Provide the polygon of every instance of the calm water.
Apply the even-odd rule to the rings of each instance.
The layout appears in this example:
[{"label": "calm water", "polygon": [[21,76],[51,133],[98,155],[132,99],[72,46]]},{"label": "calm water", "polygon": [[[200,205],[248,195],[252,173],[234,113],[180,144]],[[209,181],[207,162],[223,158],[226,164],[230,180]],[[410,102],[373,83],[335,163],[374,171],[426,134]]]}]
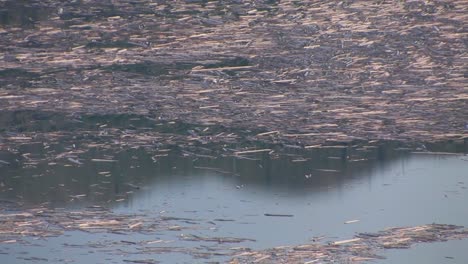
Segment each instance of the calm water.
[{"label": "calm water", "polygon": [[[468,157],[463,155],[441,155],[411,154],[393,150],[393,144],[368,148],[333,148],[280,156],[274,159],[268,155],[250,156],[251,160],[228,157],[214,159],[170,156],[153,159],[141,151],[120,153],[116,162],[100,162],[84,161],[82,167],[68,164],[41,165],[31,168],[24,168],[2,165],[2,180],[1,199],[20,202],[27,206],[47,205],[53,207],[77,208],[97,204],[112,208],[117,213],[143,213],[147,215],[176,217],[193,219],[206,228],[178,231],[162,231],[152,235],[137,234],[129,236],[110,234],[90,234],[82,232],[67,232],[65,236],[43,240],[31,240],[31,245],[0,245],[2,263],[19,263],[38,262],[72,260],[76,263],[100,262],[107,263],[131,259],[131,255],[108,253],[121,250],[122,245],[116,244],[114,248],[91,249],[82,245],[91,243],[112,244],[112,241],[162,239],[172,241],[167,245],[190,248],[205,243],[180,241],[179,236],[183,233],[214,237],[224,236],[255,239],[255,242],[245,242],[230,246],[247,246],[259,249],[283,245],[308,243],[315,237],[325,236],[324,241],[349,238],[358,232],[373,232],[392,226],[410,226],[431,223],[454,224],[468,226],[468,211],[465,206],[468,199]],[[416,246],[410,250],[399,250],[384,252],[389,258],[378,263],[467,263],[468,255],[462,248],[468,248],[467,240]],[[187,254],[139,254],[138,259],[151,258],[168,263],[198,263],[206,260],[195,260]],[[291,217],[268,217],[264,213],[294,215]],[[343,224],[350,220],[360,220],[352,224]],[[69,247],[77,243],[82,247]],[[65,249],[68,254],[61,253]]]}]

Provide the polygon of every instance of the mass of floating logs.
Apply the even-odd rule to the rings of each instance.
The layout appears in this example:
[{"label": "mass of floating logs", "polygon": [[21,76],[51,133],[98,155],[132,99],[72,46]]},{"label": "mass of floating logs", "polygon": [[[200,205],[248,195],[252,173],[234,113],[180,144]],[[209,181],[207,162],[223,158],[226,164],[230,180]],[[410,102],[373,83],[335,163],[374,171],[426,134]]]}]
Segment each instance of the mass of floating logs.
[{"label": "mass of floating logs", "polygon": [[[144,132],[118,129],[102,124],[97,137],[104,140],[111,136],[114,144],[126,147],[149,146],[159,142],[163,144],[204,145],[230,142],[249,136],[260,142],[279,142],[292,145],[311,146],[329,141],[342,142],[365,139],[387,139],[409,141],[467,140],[466,120],[468,95],[465,78],[465,48],[462,31],[466,16],[466,1],[344,1],[338,2],[322,1],[175,1],[169,2],[148,0],[107,2],[92,0],[79,3],[34,0],[25,2],[3,1],[0,5],[7,15],[0,28],[0,110],[14,112],[23,110],[62,112],[77,120],[86,113],[104,116],[115,114],[141,115],[151,120],[201,125],[207,128],[222,126],[226,131],[208,129],[173,135],[149,129]],[[59,129],[16,134],[0,131],[2,139],[1,151],[15,144],[57,137],[63,132]]]},{"label": "mass of floating logs", "polygon": [[[315,243],[309,244],[282,246],[258,251],[253,249],[241,246],[246,242],[254,242],[255,240],[248,238],[202,236],[191,233],[194,228],[201,230],[208,228],[202,225],[203,219],[194,219],[166,216],[159,217],[140,215],[118,214],[99,206],[92,206],[85,210],[75,211],[59,209],[54,210],[46,208],[25,209],[20,212],[5,210],[0,212],[0,244],[22,243],[27,237],[39,237],[44,239],[48,237],[61,235],[67,231],[78,231],[100,233],[130,234],[134,233],[155,234],[165,231],[184,231],[179,236],[179,240],[197,243],[209,243],[202,247],[191,246],[179,247],[171,246],[173,241],[159,239],[155,240],[135,240],[128,236],[124,239],[98,245],[92,244],[74,245],[74,247],[93,247],[106,248],[110,251],[119,250],[118,245],[127,247],[131,245],[136,247],[126,256],[153,253],[161,254],[168,253],[184,253],[200,258],[210,259],[213,255],[231,257],[230,263],[334,263],[338,261],[344,261],[348,263],[360,263],[360,261],[383,258],[379,254],[380,249],[401,248],[408,248],[417,243],[434,242],[468,238],[468,230],[462,227],[453,225],[433,224],[411,227],[399,227],[389,228],[376,233],[361,233],[350,239],[325,241],[324,237],[314,239]],[[293,215],[274,214],[264,214],[268,216],[291,217]],[[229,219],[217,219],[214,221],[233,221]],[[234,244],[241,245],[233,248]]]},{"label": "mass of floating logs", "polygon": [[[168,155],[167,149],[179,149],[183,155],[213,157],[209,150],[217,149],[237,159],[256,159],[256,155],[277,155],[275,145],[296,149],[343,148],[343,155],[332,158],[349,159],[346,149],[357,141],[388,140],[431,142],[453,140],[464,147],[468,147],[466,69],[466,48],[463,31],[466,20],[466,0],[418,1],[155,1],[81,1],[79,5],[71,1],[32,0],[28,1],[1,1],[0,8],[5,15],[0,27],[0,169],[21,162],[24,167],[33,167],[44,161],[49,165],[64,163],[68,166],[80,166],[84,163],[114,164],[117,150],[143,148],[153,150],[153,162]],[[468,237],[465,229],[447,225],[428,225],[410,228],[393,228],[374,234],[361,234],[354,238],[322,244],[280,247],[261,251],[238,248],[220,253],[232,257],[232,263],[310,263],[342,260],[354,262],[381,257],[375,252],[380,248],[405,248],[419,242],[429,242]],[[42,237],[55,236],[69,230],[92,232],[154,232],[158,230],[185,231],[183,223],[170,223],[162,218],[149,220],[139,215],[121,215],[97,208],[76,212],[39,208],[20,212],[0,211],[0,243],[19,243],[24,236]],[[204,251],[173,247],[157,247],[155,242],[128,241],[120,243],[141,245],[140,250],[146,252],[188,252],[199,257],[209,257],[211,248]],[[249,241],[242,239],[185,235],[181,240],[222,244]],[[83,154],[96,149],[107,154],[85,159]],[[151,259],[129,259],[125,262],[156,263]],[[319,172],[336,173],[321,168]],[[426,144],[418,148],[426,152]],[[273,212],[264,215],[281,216]]]},{"label": "mass of floating logs", "polygon": [[390,228],[376,233],[363,233],[359,234],[354,238],[335,241],[331,241],[326,244],[321,243],[307,244],[296,246],[283,246],[259,251],[251,250],[245,250],[237,253],[230,262],[231,264],[248,263],[354,263],[361,263],[365,260],[372,260],[384,258],[377,253],[380,249],[395,248],[408,248],[417,243],[445,241],[455,239],[462,239],[468,237],[468,230],[459,226],[449,225],[431,224],[422,226]]}]

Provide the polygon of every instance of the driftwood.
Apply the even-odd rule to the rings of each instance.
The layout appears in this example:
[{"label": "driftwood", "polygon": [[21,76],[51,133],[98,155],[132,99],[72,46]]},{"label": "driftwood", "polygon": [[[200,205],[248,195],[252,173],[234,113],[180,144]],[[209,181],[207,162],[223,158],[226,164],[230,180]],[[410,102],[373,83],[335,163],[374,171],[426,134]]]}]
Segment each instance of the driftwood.
[{"label": "driftwood", "polygon": [[261,251],[255,251],[251,250],[238,252],[229,263],[235,264],[242,263],[345,263],[361,263],[367,260],[373,260],[383,258],[377,254],[379,250],[385,248],[408,248],[417,243],[426,242],[430,242],[445,241],[453,239],[460,239],[468,237],[468,230],[458,226],[433,224],[413,227],[392,228],[376,233],[366,233],[358,234],[355,238],[337,241],[333,241],[327,244],[320,244],[318,243],[295,246],[286,246],[269,249]]},{"label": "driftwood", "polygon": [[[254,159],[256,154],[275,157],[277,145],[293,149],[337,148],[344,151],[337,159],[348,160],[347,149],[367,140],[395,140],[407,142],[430,142],[424,145],[417,144],[418,151],[427,151],[439,141],[454,140],[457,145],[451,150],[436,150],[440,152],[466,151],[468,139],[467,128],[466,49],[463,30],[466,19],[466,1],[254,1],[108,1],[90,0],[81,2],[44,0],[18,1],[0,1],[2,17],[0,28],[0,170],[20,163],[25,167],[34,167],[45,161],[50,167],[62,162],[67,166],[80,166],[88,161],[100,165],[113,164],[117,152],[123,149],[151,149],[154,163],[168,155],[168,149],[180,149],[183,154],[198,157],[213,157],[212,150],[241,159]],[[216,248],[217,252],[233,258],[232,262],[271,263],[281,258],[288,263],[315,263],[345,259],[351,262],[376,258],[376,248],[405,248],[421,241],[437,241],[466,237],[466,230],[444,225],[428,225],[414,228],[395,228],[375,234],[362,234],[338,244],[290,246],[262,251],[238,248],[232,251]],[[184,224],[132,215],[120,215],[98,208],[75,212],[42,208],[0,214],[0,243],[20,243],[23,236],[47,237],[59,235],[68,230],[126,233],[189,229]],[[141,252],[183,252],[204,258],[212,256],[211,249],[201,250],[173,247],[157,247],[159,240],[149,242],[119,241],[121,245],[141,245]],[[193,241],[241,243],[243,240],[191,236]],[[152,259],[127,259],[135,263],[157,262]],[[367,142],[362,148],[375,148],[378,143]],[[110,173],[102,171],[100,177],[111,177]],[[99,156],[88,156],[97,148]],[[77,194],[72,199],[80,199],[84,194]]]},{"label": "driftwood", "polygon": [[[261,142],[280,142],[291,145],[311,146],[330,141],[347,142],[359,139],[387,139],[411,141],[467,140],[466,124],[468,93],[464,76],[466,51],[462,32],[466,16],[466,1],[343,1],[339,2],[321,1],[210,1],[187,1],[159,2],[143,0],[135,4],[130,1],[105,2],[96,0],[84,1],[79,3],[36,0],[18,3],[8,0],[0,3],[6,17],[0,29],[0,107],[7,120],[24,111],[64,113],[67,120],[83,121],[81,117],[91,114],[110,119],[119,114],[133,115],[128,124],[139,126],[138,119],[158,125],[161,121],[200,125],[200,130],[176,135],[178,142],[171,142],[172,133],[156,133],[153,128],[144,132],[120,131],[109,123],[87,128],[101,140],[110,139],[122,147],[148,146],[158,142],[165,144],[201,145],[231,142],[248,135]],[[0,130],[2,139],[1,150],[42,137],[51,140],[67,132],[59,127],[55,129],[10,134]],[[221,124],[226,130],[211,129]]]},{"label": "driftwood", "polygon": [[[127,236],[123,239],[101,242],[91,242],[84,244],[64,244],[64,247],[105,248],[110,255],[116,252],[125,253],[128,257],[126,262],[143,263],[157,263],[155,259],[130,258],[132,254],[160,254],[169,253],[188,254],[195,258],[202,258],[209,259],[216,257],[231,258],[230,263],[333,263],[339,261],[350,263],[359,263],[363,261],[382,258],[378,253],[380,249],[397,248],[408,248],[417,243],[443,241],[468,238],[468,230],[459,226],[451,225],[434,224],[411,227],[401,227],[389,228],[376,233],[359,233],[353,238],[326,242],[315,242],[311,244],[283,246],[259,251],[246,247],[242,247],[243,243],[255,242],[255,239],[245,238],[204,236],[186,233],[187,230],[192,229],[194,224],[201,230],[205,229],[199,219],[191,219],[175,217],[165,217],[155,218],[154,216],[138,215],[116,214],[102,207],[95,206],[80,211],[55,210],[44,208],[24,209],[20,212],[0,211],[0,244],[12,244],[21,243],[26,237],[39,237],[45,239],[51,236],[60,236],[66,231],[78,231],[98,233],[113,233],[130,235],[134,233],[153,234],[173,230],[179,231],[184,230],[183,234],[177,235],[179,240],[193,243],[192,247],[188,245],[181,247],[172,246],[174,241],[168,240],[134,240],[131,236]],[[319,237],[313,241],[323,241],[324,237]],[[189,227],[183,222],[190,220]],[[174,223],[179,223],[176,229]],[[241,245],[233,248],[234,244]]]}]

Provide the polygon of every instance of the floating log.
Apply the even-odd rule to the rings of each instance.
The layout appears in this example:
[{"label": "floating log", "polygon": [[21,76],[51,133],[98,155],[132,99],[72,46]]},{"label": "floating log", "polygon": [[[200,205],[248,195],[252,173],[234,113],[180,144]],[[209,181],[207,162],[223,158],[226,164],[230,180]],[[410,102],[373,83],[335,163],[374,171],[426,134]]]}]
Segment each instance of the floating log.
[{"label": "floating log", "polygon": [[253,150],[239,151],[233,153],[236,155],[249,154],[265,152],[270,152],[273,150],[271,149],[259,149],[255,150]]},{"label": "floating log", "polygon": [[266,213],[263,215],[273,217],[292,217],[295,215],[289,214],[278,214]]}]

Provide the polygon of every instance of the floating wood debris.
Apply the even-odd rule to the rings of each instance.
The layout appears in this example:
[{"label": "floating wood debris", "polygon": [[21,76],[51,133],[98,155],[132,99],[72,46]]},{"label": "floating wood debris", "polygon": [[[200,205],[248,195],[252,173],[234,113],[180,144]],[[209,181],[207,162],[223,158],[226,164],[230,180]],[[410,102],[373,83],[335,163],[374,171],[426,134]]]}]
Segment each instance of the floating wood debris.
[{"label": "floating wood debris", "polygon": [[468,230],[459,226],[451,225],[430,224],[421,226],[411,227],[390,228],[377,233],[364,233],[358,234],[355,238],[330,242],[327,244],[308,244],[296,246],[284,246],[260,251],[250,250],[241,251],[236,253],[230,262],[231,264],[238,263],[252,263],[256,261],[259,263],[334,263],[338,262],[355,263],[360,263],[366,260],[379,259],[384,258],[377,253],[383,248],[408,248],[417,243],[445,241],[453,239],[459,239],[468,238]]},{"label": "floating wood debris", "polygon": [[257,134],[256,136],[260,136],[258,137],[263,136],[275,134],[277,134],[280,132],[278,131],[269,131],[271,132],[266,132]]},{"label": "floating wood debris", "polygon": [[[6,150],[28,142],[52,142],[66,134],[71,134],[68,124],[75,122],[87,122],[85,115],[113,119],[111,115],[134,115],[124,122],[125,130],[106,122],[76,130],[74,134],[85,135],[89,142],[86,146],[76,144],[77,148],[86,148],[94,145],[130,148],[160,144],[164,146],[188,146],[231,143],[243,139],[313,148],[328,142],[348,142],[361,139],[383,139],[432,142],[447,140],[462,140],[467,139],[466,118],[465,50],[460,29],[466,19],[463,9],[466,4],[463,0],[427,2],[422,1],[382,2],[371,4],[367,1],[281,1],[253,3],[248,1],[212,2],[197,1],[155,2],[149,0],[105,2],[97,0],[82,1],[78,4],[45,0],[32,0],[18,5],[43,14],[17,13],[9,1],[1,3],[3,12],[14,12],[18,19],[8,15],[1,22],[0,37],[0,108],[2,113],[23,111],[63,113],[66,117],[47,129],[19,129],[20,133],[15,132],[16,125],[2,125],[0,150]],[[159,130],[153,125],[157,120],[169,125],[181,123],[223,128],[194,131],[196,136]],[[76,165],[84,161],[71,156],[70,163]],[[146,131],[135,129],[148,125]],[[96,159],[92,162],[103,162],[108,159]]]},{"label": "floating wood debris", "polygon": [[263,214],[266,216],[275,217],[292,217],[295,215],[289,214],[278,214],[268,213]]},{"label": "floating wood debris", "polygon": [[[239,244],[256,241],[249,238],[223,237],[206,236],[191,234],[179,234],[179,240],[198,243],[193,247],[176,247],[165,245],[174,242],[169,240],[136,240],[120,239],[111,243],[83,245],[68,245],[73,247],[98,246],[112,252],[119,249],[118,245],[124,247],[135,246],[132,253],[154,254],[173,253],[183,253],[198,257],[209,258],[214,255],[232,257],[231,263],[297,263],[312,262],[328,263],[345,260],[349,263],[359,263],[364,260],[383,258],[377,254],[382,248],[408,248],[417,243],[443,241],[468,238],[468,230],[460,226],[436,224],[411,227],[399,227],[389,228],[376,233],[360,233],[353,238],[328,242],[299,245],[284,246],[258,251],[241,246],[237,247],[228,246],[232,244]],[[188,220],[196,222],[199,220],[176,217],[163,217],[156,219],[152,216],[117,214],[100,207],[91,207],[82,211],[51,210],[46,208],[26,209],[19,213],[0,211],[0,244],[10,244],[21,243],[25,237],[40,237],[44,239],[48,237],[61,235],[66,231],[83,231],[97,233],[131,234],[135,232],[148,234],[159,233],[164,230],[175,230],[179,231],[187,228],[179,225],[174,229],[173,221],[183,222]],[[207,243],[217,245],[199,247],[199,243]],[[323,241],[324,237],[318,237],[314,241]],[[289,215],[280,215],[272,214],[276,216],[291,216]],[[209,250],[210,254],[203,250]]]},{"label": "floating wood debris", "polygon": [[350,239],[338,241],[335,241],[330,244],[334,245],[339,245],[351,243],[357,242],[361,240],[360,238],[356,238],[354,239]]},{"label": "floating wood debris", "polygon": [[243,238],[223,237],[204,237],[196,235],[190,234],[185,235],[185,234],[181,236],[182,239],[188,241],[201,241],[208,242],[227,243],[239,243],[249,241],[253,242],[256,240],[252,239]]},{"label": "floating wood debris", "polygon": [[253,150],[239,151],[233,153],[236,155],[251,154],[265,152],[270,152],[273,150],[271,149],[259,149],[255,150]]},{"label": "floating wood debris", "polygon": [[345,221],[344,224],[350,224],[359,222],[361,221],[356,219],[354,220]]},{"label": "floating wood debris", "polygon": [[96,162],[117,162],[117,160],[103,159],[91,159],[91,161]]},{"label": "floating wood debris", "polygon": [[[156,162],[168,155],[166,149],[176,149],[195,158],[215,156],[210,150],[240,159],[255,160],[251,154],[277,155],[276,146],[298,149],[348,149],[354,142],[372,139],[431,143],[450,140],[455,143],[447,151],[467,152],[467,132],[466,45],[463,27],[466,22],[466,0],[418,1],[253,1],[103,1],[97,0],[75,1],[31,0],[27,1],[0,1],[3,18],[0,22],[0,135],[1,169],[19,165],[32,169],[45,161],[50,166],[76,167],[91,162],[97,167],[112,167],[119,159],[119,150],[153,150],[152,162]],[[232,254],[234,263],[301,263],[330,262],[340,258],[353,262],[380,257],[374,252],[379,248],[405,248],[421,241],[431,242],[468,237],[465,229],[446,225],[428,225],[414,228],[395,228],[372,234],[361,234],[341,244],[291,246],[261,251],[238,249]],[[0,211],[0,243],[20,243],[25,236],[45,238],[71,230],[124,233],[166,230],[180,231],[185,226],[168,219],[147,219],[141,216],[117,214],[97,208],[75,212],[37,208],[18,213]],[[141,252],[188,252],[198,257],[209,257],[211,252],[175,247],[142,247]],[[187,241],[240,243],[234,238],[187,236]],[[110,156],[91,156],[102,158],[82,159],[83,154],[106,151]],[[126,262],[155,263],[153,259],[131,259]],[[98,178],[111,178],[115,174],[99,173]],[[126,201],[121,197],[112,197],[111,201]],[[68,198],[83,199],[83,193]],[[45,177],[36,173],[32,178]],[[111,181],[99,182],[110,186]]]}]

